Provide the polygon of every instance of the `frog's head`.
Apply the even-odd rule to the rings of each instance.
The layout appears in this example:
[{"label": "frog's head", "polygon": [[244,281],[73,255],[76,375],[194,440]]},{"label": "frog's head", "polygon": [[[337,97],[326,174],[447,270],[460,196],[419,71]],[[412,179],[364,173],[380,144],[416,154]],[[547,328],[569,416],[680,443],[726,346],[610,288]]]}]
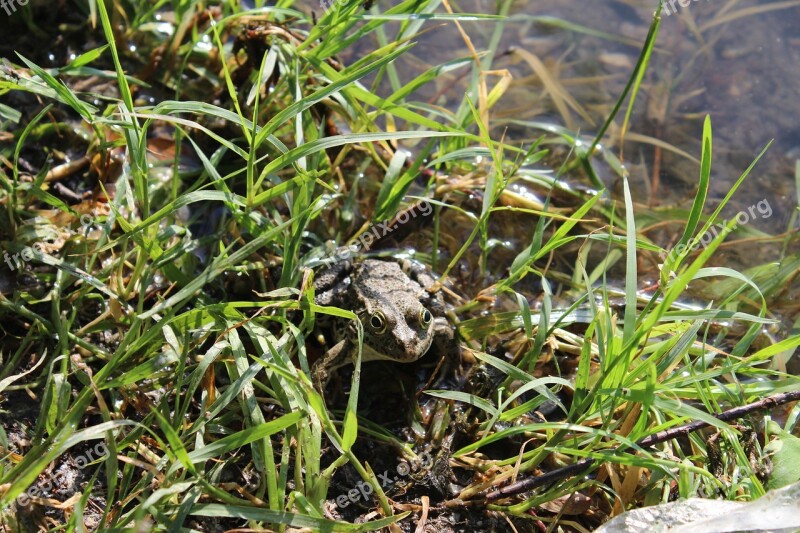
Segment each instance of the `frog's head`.
[{"label": "frog's head", "polygon": [[418,301],[411,301],[409,305],[389,305],[371,306],[365,309],[359,316],[364,330],[364,360],[384,359],[405,362],[415,361],[427,352],[433,341],[433,314]]},{"label": "frog's head", "polygon": [[[364,339],[362,357],[364,361],[381,359],[405,362],[415,361],[425,354],[432,344],[434,333],[434,315],[431,309],[425,305],[427,294],[421,285],[407,275],[396,262],[369,260],[358,266],[354,274],[350,292],[352,303],[351,308],[358,316],[364,331]],[[356,329],[352,326],[350,335],[353,342],[357,343]]]}]

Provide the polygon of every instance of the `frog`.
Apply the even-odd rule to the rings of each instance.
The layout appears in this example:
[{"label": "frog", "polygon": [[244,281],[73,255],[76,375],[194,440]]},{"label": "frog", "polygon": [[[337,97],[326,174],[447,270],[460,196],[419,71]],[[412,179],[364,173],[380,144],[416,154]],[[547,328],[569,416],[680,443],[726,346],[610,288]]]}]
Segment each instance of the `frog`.
[{"label": "frog", "polygon": [[[435,345],[451,362],[460,351],[456,342],[454,329],[446,319],[443,299],[439,291],[432,291],[436,281],[427,268],[417,262],[405,259],[386,259],[368,258],[356,261],[342,261],[320,271],[314,280],[315,303],[324,306],[332,306],[351,311],[357,316],[363,327],[362,361],[386,360],[407,363],[414,362],[427,353]],[[338,328],[332,328],[336,342],[311,368],[312,379],[317,390],[323,392],[334,371],[354,361],[358,351],[358,335],[355,323],[337,321]]]}]

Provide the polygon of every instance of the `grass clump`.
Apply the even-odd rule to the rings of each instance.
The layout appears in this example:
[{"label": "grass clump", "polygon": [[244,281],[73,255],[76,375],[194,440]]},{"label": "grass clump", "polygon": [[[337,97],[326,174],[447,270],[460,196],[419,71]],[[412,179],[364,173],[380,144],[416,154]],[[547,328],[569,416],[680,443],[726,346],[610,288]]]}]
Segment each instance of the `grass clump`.
[{"label": "grass clump", "polygon": [[[149,7],[120,1],[82,4],[78,25],[100,43],[57,69],[22,51],[0,67],[5,103],[0,109],[10,144],[2,149],[2,248],[12,254],[0,306],[4,319],[0,416],[0,515],[5,528],[110,529],[306,528],[323,532],[410,528],[417,523],[474,530],[552,526],[587,530],[628,507],[690,496],[754,498],[764,494],[767,477],[760,420],[722,423],[713,414],[799,387],[777,360],[800,344],[800,336],[769,340],[763,330],[775,323],[766,282],[728,268],[705,266],[729,233],[724,230],[705,247],[696,247],[752,165],[712,215],[704,215],[711,168],[712,128],[706,119],[696,199],[674,246],[664,249],[637,230],[647,213],[636,206],[621,166],[623,196],[615,202],[603,191],[576,193],[569,179],[600,185],[595,147],[630,95],[627,123],[656,41],[659,20],[654,21],[628,86],[592,143],[553,123],[534,142],[507,142],[493,125],[491,111],[508,87],[508,73],[492,70],[499,40],[405,81],[396,67],[428,23],[464,24],[476,19],[501,31],[511,2],[500,2],[495,15],[459,14],[446,2],[406,1],[385,9],[347,0],[313,16],[290,1],[246,11],[236,4],[161,3]],[[325,350],[314,327],[325,314],[354,319],[352,311],[315,305],[312,270],[385,222],[422,202],[434,208],[361,251],[373,256],[410,255],[431,267],[445,286],[468,374],[436,376],[436,353],[413,365],[358,363],[325,398],[310,385],[310,366]],[[416,91],[458,70],[469,80],[463,101],[446,108],[415,100]],[[588,457],[596,461],[583,472],[531,490],[486,497],[511,480],[556,470]],[[692,420],[705,420],[720,433],[711,440],[698,433],[644,450],[637,441]],[[737,286],[702,306],[685,305],[692,282],[724,277]],[[657,285],[643,288],[638,264],[656,261],[665,256]],[[793,280],[797,258],[788,255],[779,277]],[[781,422],[781,431],[796,431],[796,407]],[[563,497],[570,495],[584,508],[568,515]],[[569,148],[562,161],[550,166],[556,145]],[[373,38],[379,44],[353,56],[352,48]],[[100,441],[105,452],[83,461]],[[552,93],[555,108],[572,100]],[[32,7],[20,12],[33,25]],[[424,387],[438,376],[441,389]]]}]

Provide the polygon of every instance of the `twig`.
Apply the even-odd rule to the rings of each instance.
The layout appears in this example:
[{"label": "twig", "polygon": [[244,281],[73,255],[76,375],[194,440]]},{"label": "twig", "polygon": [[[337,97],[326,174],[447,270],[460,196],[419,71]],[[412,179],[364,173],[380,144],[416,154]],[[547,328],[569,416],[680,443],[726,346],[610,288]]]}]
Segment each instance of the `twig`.
[{"label": "twig", "polygon": [[[579,474],[593,465],[596,460],[591,458],[582,460],[569,466],[555,470],[542,475],[524,479],[508,485],[489,493],[485,497],[486,501],[492,501],[500,498],[518,494]],[[786,403],[800,400],[800,389],[790,392],[773,395],[753,403],[731,409],[714,416],[718,420],[725,422],[737,419],[756,411],[770,409]],[[639,440],[636,444],[642,448],[648,448],[660,443],[679,437],[709,426],[709,422],[701,421],[695,421],[690,423],[659,432]],[[622,450],[621,446],[613,451],[618,452]]]}]

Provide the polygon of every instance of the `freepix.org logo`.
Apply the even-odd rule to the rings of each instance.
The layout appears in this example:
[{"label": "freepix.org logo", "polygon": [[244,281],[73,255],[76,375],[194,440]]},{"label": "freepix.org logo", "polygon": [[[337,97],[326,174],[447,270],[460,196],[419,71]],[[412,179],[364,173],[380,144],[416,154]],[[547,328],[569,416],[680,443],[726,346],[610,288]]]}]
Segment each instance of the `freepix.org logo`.
[{"label": "freepix.org logo", "polygon": [[688,7],[691,2],[696,2],[699,0],[664,0],[662,12],[666,17],[678,11],[678,7],[675,6],[677,4],[681,7]]},{"label": "freepix.org logo", "polygon": [[26,6],[29,2],[29,0],[0,0],[0,8],[4,11],[7,16],[11,16],[13,14],[17,11],[17,6]]},{"label": "freepix.org logo", "polygon": [[[756,212],[764,219],[771,217],[773,213],[772,207],[767,199],[763,199],[744,210],[740,211],[735,218],[736,224],[732,227],[731,231],[735,230],[737,227],[746,225],[756,218]],[[729,221],[724,219],[722,222],[710,227],[694,244],[691,249],[693,251],[700,247],[705,248],[719,235],[718,231],[724,231]],[[678,245],[669,252],[669,257],[674,257],[683,252],[692,243],[687,243]],[[662,259],[666,259],[667,254],[663,251],[660,255]]]}]

